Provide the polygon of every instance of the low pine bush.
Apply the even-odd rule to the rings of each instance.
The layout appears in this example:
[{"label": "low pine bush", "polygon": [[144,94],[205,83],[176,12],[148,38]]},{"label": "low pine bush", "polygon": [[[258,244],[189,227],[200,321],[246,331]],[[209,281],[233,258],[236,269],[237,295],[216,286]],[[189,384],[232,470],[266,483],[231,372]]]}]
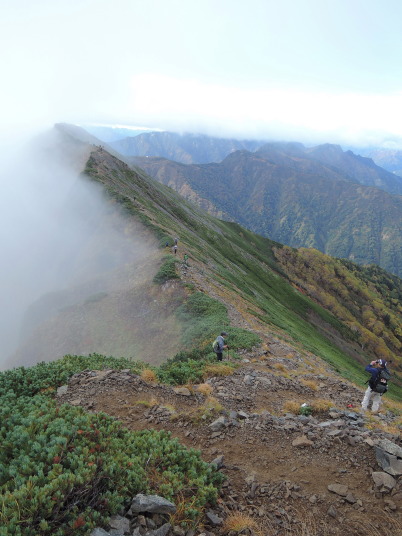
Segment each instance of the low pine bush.
[{"label": "low pine bush", "polygon": [[216,337],[222,331],[227,331],[229,335],[227,342],[232,349],[243,348],[248,349],[261,342],[259,336],[242,328],[230,327],[229,320],[226,308],[222,303],[208,296],[201,292],[196,292],[191,295],[181,307],[178,312],[178,317],[184,326],[183,343],[187,346],[201,348],[207,354],[211,352],[211,344]]},{"label": "low pine bush", "polygon": [[165,256],[164,260],[157,273],[154,277],[153,281],[158,284],[162,284],[169,280],[174,279],[178,279],[179,275],[176,272],[176,263],[177,261],[174,256],[169,254]]},{"label": "low pine bush", "polygon": [[68,355],[58,360],[47,363],[43,362],[29,368],[21,367],[5,371],[0,373],[0,393],[6,393],[11,390],[17,395],[32,396],[40,392],[46,392],[51,395],[54,389],[66,383],[73,374],[86,370],[93,370],[114,369],[118,370],[129,369],[134,373],[138,374],[147,366],[143,363],[135,362],[125,358],[118,358],[108,357],[97,354],[91,354],[88,356],[78,356]]},{"label": "low pine bush", "polygon": [[109,516],[115,514],[138,492],[159,494],[173,501],[180,500],[184,518],[188,520],[196,520],[207,502],[215,502],[222,476],[201,460],[199,452],[184,447],[167,432],[151,430],[132,432],[124,428],[119,422],[104,414],[86,414],[82,408],[66,406],[57,407],[50,398],[39,395],[32,397],[18,396],[10,392],[0,398],[0,439],[2,447],[0,453],[0,536],[30,536],[34,534],[60,536],[75,534],[88,534],[93,527],[104,524]]}]

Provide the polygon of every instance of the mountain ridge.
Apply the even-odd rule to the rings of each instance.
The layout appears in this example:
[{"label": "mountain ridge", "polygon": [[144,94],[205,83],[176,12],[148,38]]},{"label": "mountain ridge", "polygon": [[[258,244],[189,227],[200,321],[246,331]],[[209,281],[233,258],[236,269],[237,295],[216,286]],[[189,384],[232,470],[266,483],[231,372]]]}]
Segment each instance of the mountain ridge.
[{"label": "mountain ridge", "polygon": [[[142,286],[148,287],[147,299],[176,315],[181,349],[172,359],[167,345],[162,346],[166,360],[157,368],[148,347],[147,363],[96,355],[66,357],[59,361],[0,373],[2,412],[10,429],[0,456],[12,456],[21,445],[16,434],[21,430],[26,440],[41,442],[53,430],[48,447],[28,449],[11,478],[37,472],[38,456],[44,454],[52,484],[43,520],[34,518],[35,526],[50,536],[54,524],[69,535],[73,529],[94,536],[105,529],[110,536],[118,529],[148,536],[231,535],[235,534],[337,536],[365,536],[375,527],[385,536],[395,536],[401,529],[402,492],[400,474],[385,472],[398,470],[401,448],[401,339],[400,324],[402,281],[379,268],[363,268],[349,261],[330,258],[316,250],[296,250],[255,234],[236,223],[217,220],[180,197],[176,192],[134,169],[99,146],[92,146],[80,180],[93,182],[103,189],[108,208],[120,207],[125,215],[117,232],[149,242],[151,253],[145,257]],[[396,353],[392,367],[394,376],[380,416],[360,413],[359,406],[367,377],[363,365],[375,358],[388,356],[387,352]],[[168,518],[130,511],[133,495],[119,484],[136,460],[133,452],[123,457],[133,441],[145,471],[135,491],[162,495],[176,502],[177,513]],[[215,502],[212,493],[199,497],[206,480],[194,482],[182,476],[182,461],[198,479],[202,466],[193,471],[194,451],[179,451],[180,459],[174,457],[179,441],[200,454],[211,472],[226,476]],[[102,303],[107,297],[97,294],[85,305],[96,313],[89,319],[82,305],[68,324],[62,313],[58,328],[72,329],[76,336],[96,320],[103,331]],[[77,489],[68,488],[77,495],[71,521],[61,526],[60,518],[63,496],[55,482],[55,474],[68,478],[71,458],[79,480]],[[83,482],[98,497],[103,468],[112,464],[113,502],[94,502],[92,493],[82,493]],[[229,333],[224,363],[217,363],[211,348],[212,339],[223,329]],[[124,306],[124,295],[135,289],[135,282],[124,276],[125,290],[114,298]],[[149,301],[132,310],[145,315],[146,324],[152,320]],[[140,320],[125,307],[121,308],[132,330]],[[13,516],[15,493],[7,493],[5,504]],[[139,332],[135,336],[147,344],[157,333]],[[28,519],[17,520],[27,536],[32,526]],[[45,419],[51,407],[56,417],[49,426]],[[136,264],[128,260],[128,275],[134,277]],[[178,254],[171,250],[173,239],[178,236]],[[49,337],[60,336],[54,324]],[[172,433],[172,444],[160,443]],[[110,508],[115,517],[101,515]],[[38,487],[31,486],[29,499]],[[27,406],[36,406],[29,416]],[[55,509],[57,519],[48,519]],[[95,352],[97,339],[90,342]],[[63,420],[71,413],[75,420]],[[30,507],[20,498],[20,506]]]},{"label": "mountain ridge", "polygon": [[302,159],[279,152],[276,146],[269,145],[255,153],[240,151],[227,156],[221,163],[184,166],[167,160],[148,158],[136,158],[135,163],[156,179],[176,189],[185,197],[192,199],[212,213],[230,221],[236,221],[253,231],[293,247],[314,247],[332,256],[348,258],[362,264],[375,263],[398,275],[402,275],[402,260],[398,245],[402,243],[402,234],[397,223],[402,217],[402,197],[390,194],[374,186],[363,185],[354,177],[346,176],[338,170],[311,159]]}]

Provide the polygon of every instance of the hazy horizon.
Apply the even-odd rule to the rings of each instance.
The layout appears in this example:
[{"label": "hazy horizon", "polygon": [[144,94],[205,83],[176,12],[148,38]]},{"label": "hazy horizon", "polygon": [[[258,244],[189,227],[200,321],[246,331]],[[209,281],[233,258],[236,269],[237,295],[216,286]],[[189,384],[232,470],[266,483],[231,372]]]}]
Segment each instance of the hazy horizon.
[{"label": "hazy horizon", "polygon": [[17,135],[27,128],[38,131],[59,122],[139,125],[166,130],[194,132],[220,137],[263,138],[311,143],[335,143],[358,146],[389,145],[402,148],[402,76],[398,67],[402,45],[399,26],[402,5],[396,1],[363,0],[330,2],[313,0],[297,3],[287,0],[279,4],[271,0],[252,0],[247,4],[226,0],[183,3],[179,0],[120,0],[117,5],[101,0],[60,1],[40,0],[34,4],[17,0],[5,5],[2,15],[1,49],[3,54],[2,115],[3,140],[12,130]]}]

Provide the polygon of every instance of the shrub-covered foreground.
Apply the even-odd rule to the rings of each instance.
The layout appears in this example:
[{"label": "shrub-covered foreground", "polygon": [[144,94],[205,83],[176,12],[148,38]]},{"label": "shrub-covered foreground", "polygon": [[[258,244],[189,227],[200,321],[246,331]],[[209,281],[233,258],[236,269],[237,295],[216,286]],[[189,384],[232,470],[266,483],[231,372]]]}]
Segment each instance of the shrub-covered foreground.
[{"label": "shrub-covered foreground", "polygon": [[11,392],[0,398],[0,442],[2,446],[0,453],[0,535],[64,535],[88,533],[93,527],[103,524],[138,492],[159,494],[177,503],[181,501],[182,521],[196,521],[207,501],[215,501],[222,477],[200,458],[199,452],[184,447],[168,433],[151,430],[131,433],[117,421],[104,414],[89,414],[80,408],[65,406],[58,408],[50,398],[40,395],[32,397],[18,396]]},{"label": "shrub-covered foreground", "polygon": [[[152,368],[160,381],[171,384],[198,383],[205,378],[211,362],[217,362],[211,346],[217,325],[222,329],[228,325],[226,308],[201,293],[196,293],[188,299],[181,313],[185,319],[184,337],[194,350],[178,354],[159,367],[150,367],[145,363],[93,354],[88,356],[70,356],[48,363],[41,363],[30,368],[22,367],[0,373],[0,536],[63,536],[89,533],[93,527],[104,524],[139,492],[158,494],[177,503],[180,516],[174,520],[188,525],[197,521],[206,503],[215,501],[223,476],[201,460],[199,452],[183,446],[168,433],[151,430],[132,432],[124,428],[121,423],[104,414],[89,414],[80,408],[65,406],[58,408],[51,397],[59,386],[66,384],[72,375],[84,370],[127,369],[136,374],[147,368]],[[230,344],[234,347],[248,348],[258,343],[260,338],[241,329],[230,328]]]},{"label": "shrub-covered foreground", "polygon": [[58,360],[47,363],[43,362],[31,367],[20,367],[5,371],[0,373],[0,393],[5,393],[11,390],[17,395],[31,396],[41,392],[50,391],[50,393],[60,386],[67,383],[68,379],[74,374],[86,370],[118,369],[116,370],[129,369],[134,373],[139,373],[146,365],[140,362],[135,362],[125,358],[118,358],[108,357],[98,354],[92,354],[88,356],[78,356],[68,355]]}]

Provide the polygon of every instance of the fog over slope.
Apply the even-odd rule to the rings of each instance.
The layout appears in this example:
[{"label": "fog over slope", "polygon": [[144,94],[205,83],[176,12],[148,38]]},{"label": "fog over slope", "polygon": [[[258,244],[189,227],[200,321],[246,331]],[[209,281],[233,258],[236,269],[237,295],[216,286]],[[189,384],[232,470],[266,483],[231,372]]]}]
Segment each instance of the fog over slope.
[{"label": "fog over slope", "polygon": [[[37,138],[27,146],[19,148],[12,158],[2,153],[1,179],[2,191],[0,203],[0,242],[2,246],[2,261],[0,265],[0,291],[2,306],[0,369],[21,365],[32,364],[26,352],[23,360],[18,354],[11,357],[17,348],[39,324],[55,315],[61,310],[98,293],[106,293],[129,284],[123,268],[143,261],[154,248],[149,246],[142,229],[134,229],[132,221],[129,227],[116,206],[107,202],[98,186],[79,176],[89,155],[90,147],[73,140],[66,140],[61,132],[54,130]],[[47,356],[41,355],[43,349],[32,356],[33,362],[50,357],[55,358],[50,348]],[[53,334],[46,333],[51,341]],[[99,351],[94,345],[93,351]]]}]

